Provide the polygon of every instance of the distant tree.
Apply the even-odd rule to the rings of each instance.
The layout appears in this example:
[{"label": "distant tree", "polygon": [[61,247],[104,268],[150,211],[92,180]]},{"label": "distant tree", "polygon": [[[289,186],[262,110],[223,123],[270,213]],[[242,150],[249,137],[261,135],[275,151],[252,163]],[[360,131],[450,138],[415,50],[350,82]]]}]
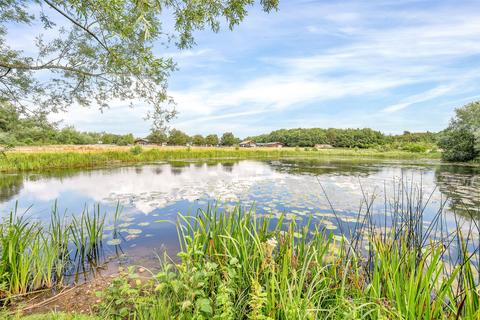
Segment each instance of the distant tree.
[{"label": "distant tree", "polygon": [[192,137],[192,141],[193,145],[200,146],[205,145],[205,138],[201,135],[195,135]]},{"label": "distant tree", "polygon": [[219,144],[219,139],[217,135],[215,134],[211,134],[206,136],[205,141],[206,144],[211,146],[215,146]]},{"label": "distant tree", "polygon": [[158,129],[152,129],[150,134],[147,137],[150,143],[159,144],[166,143],[168,140],[168,136],[165,131],[166,130]]},{"label": "distant tree", "polygon": [[172,129],[169,135],[168,142],[168,144],[173,145],[186,145],[189,141],[189,136],[183,132],[179,130],[175,129]]},{"label": "distant tree", "polygon": [[231,146],[237,143],[238,143],[238,139],[230,132],[227,132],[223,134],[221,138],[220,144],[224,146]]},{"label": "distant tree", "polygon": [[283,129],[272,131],[271,133],[248,138],[257,142],[281,142],[290,147],[311,147],[317,144],[329,144],[335,147],[352,148],[366,148],[385,143],[385,137],[381,132],[366,128],[364,129],[338,129],[332,128],[328,129],[318,128],[297,128],[295,129]]},{"label": "distant tree", "polygon": [[441,135],[439,146],[444,149],[443,158],[448,161],[470,161],[480,156],[480,100],[466,105],[464,107],[456,109],[454,118],[451,121],[449,126]]}]

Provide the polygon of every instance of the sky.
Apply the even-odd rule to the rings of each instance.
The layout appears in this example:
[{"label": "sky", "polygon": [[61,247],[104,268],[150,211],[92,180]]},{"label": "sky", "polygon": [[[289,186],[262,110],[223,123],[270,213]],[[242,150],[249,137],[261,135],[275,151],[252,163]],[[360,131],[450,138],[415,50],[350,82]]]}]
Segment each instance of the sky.
[{"label": "sky", "polygon": [[[245,20],[233,31],[225,29],[218,33],[203,31],[195,33],[197,45],[191,49],[182,51],[171,48],[157,48],[157,52],[174,57],[179,69],[170,78],[169,93],[175,100],[179,114],[169,125],[192,135],[231,132],[240,137],[265,133],[282,128],[315,127],[356,128],[369,127],[387,133],[400,133],[404,131],[439,131],[446,127],[456,108],[480,98],[480,2],[476,0],[354,0],[348,1],[318,0],[280,0],[279,11],[268,14],[261,11],[259,6],[252,6]],[[68,113],[54,115],[53,120],[62,119],[64,125],[73,125],[80,130],[126,133],[131,132],[138,136],[146,136],[151,124],[143,118],[149,107],[137,102],[132,110],[126,101],[113,101],[110,109],[101,114],[96,108],[71,107]]]}]

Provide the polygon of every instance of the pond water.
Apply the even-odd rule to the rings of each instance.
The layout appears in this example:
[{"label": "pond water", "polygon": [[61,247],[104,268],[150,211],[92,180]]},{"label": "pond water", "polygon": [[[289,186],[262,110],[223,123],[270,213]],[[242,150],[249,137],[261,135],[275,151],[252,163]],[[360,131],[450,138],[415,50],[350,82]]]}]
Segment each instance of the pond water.
[{"label": "pond water", "polygon": [[[370,210],[381,222],[385,215],[385,193],[389,197],[397,191],[400,182],[413,189],[422,188],[425,209],[422,215],[426,226],[434,218],[440,207],[445,206],[445,224],[468,226],[480,216],[480,167],[441,164],[437,162],[383,161],[324,158],[320,159],[294,159],[259,161],[248,160],[224,161],[167,162],[86,170],[55,171],[42,173],[8,174],[0,175],[0,212],[5,216],[18,205],[17,213],[25,212],[33,218],[47,221],[56,201],[59,208],[73,215],[100,203],[101,210],[107,212],[106,254],[113,256],[121,253],[125,262],[148,265],[154,256],[154,252],[161,253],[166,250],[173,256],[177,248],[176,226],[164,220],[175,221],[178,211],[185,214],[215,203],[222,209],[229,209],[238,204],[248,207],[254,206],[259,214],[286,215],[287,220],[295,218],[305,220],[311,216],[314,222],[335,233],[346,233],[359,219],[359,211],[365,210],[365,203],[376,197]],[[117,202],[122,208],[119,239],[112,239],[111,225]],[[471,236],[478,241],[478,231]]]}]

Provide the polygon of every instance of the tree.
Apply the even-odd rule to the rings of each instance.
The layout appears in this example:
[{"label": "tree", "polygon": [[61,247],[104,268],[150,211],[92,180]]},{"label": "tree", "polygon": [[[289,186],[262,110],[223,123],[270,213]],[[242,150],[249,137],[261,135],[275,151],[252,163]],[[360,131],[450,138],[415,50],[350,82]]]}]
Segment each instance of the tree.
[{"label": "tree", "polygon": [[175,129],[172,129],[169,136],[168,140],[168,144],[173,145],[185,145],[187,144],[189,140],[189,136],[183,132],[179,130]]},{"label": "tree", "polygon": [[168,137],[165,131],[166,130],[156,129],[152,129],[150,134],[147,137],[148,141],[155,144],[160,144],[164,143],[168,141]]},{"label": "tree", "polygon": [[206,136],[205,141],[206,144],[212,146],[217,146],[219,143],[219,139],[217,135],[215,134],[211,134]]},{"label": "tree", "polygon": [[193,145],[200,146],[205,145],[205,138],[201,135],[195,135],[192,137],[192,141]]},{"label": "tree", "polygon": [[454,118],[451,121],[449,126],[442,134],[439,142],[439,146],[444,149],[443,158],[448,161],[469,161],[474,159],[480,155],[480,100],[466,105],[464,107],[456,109]]},{"label": "tree", "polygon": [[238,143],[238,139],[230,132],[226,132],[228,133],[224,133],[221,138],[220,144],[224,146],[231,146],[237,143]]},{"label": "tree", "polygon": [[[247,6],[254,4],[253,0],[221,0],[201,1],[161,0],[153,1],[113,0],[91,1],[65,0],[10,0],[0,3],[0,100],[12,103],[20,113],[47,112],[62,110],[75,103],[82,106],[96,104],[101,108],[108,107],[112,99],[141,100],[153,107],[152,115],[155,126],[160,127],[175,115],[174,109],[166,106],[171,100],[166,92],[168,76],[177,68],[169,56],[157,56],[155,52],[161,52],[160,46],[169,46],[175,39],[175,44],[180,50],[194,46],[193,31],[208,28],[215,32],[220,31],[220,19],[225,19],[230,29],[239,24],[247,14]],[[11,37],[6,37],[10,28],[25,28],[25,33],[33,25],[40,25],[44,29],[38,32],[32,54],[13,49],[8,41],[16,41]],[[277,8],[279,0],[260,0],[263,11],[268,12]],[[174,23],[174,31],[165,30],[162,26],[162,19],[171,19]],[[45,33],[53,36],[43,37]]]}]

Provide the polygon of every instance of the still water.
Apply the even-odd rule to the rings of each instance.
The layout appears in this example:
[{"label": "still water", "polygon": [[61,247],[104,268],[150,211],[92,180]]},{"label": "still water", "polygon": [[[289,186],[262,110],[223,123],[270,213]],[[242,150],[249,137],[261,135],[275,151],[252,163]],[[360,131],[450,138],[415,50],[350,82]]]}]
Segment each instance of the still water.
[{"label": "still water", "polygon": [[[286,215],[287,219],[305,220],[311,217],[314,223],[334,233],[347,232],[359,219],[359,211],[365,210],[365,203],[374,198],[371,212],[379,217],[379,222],[385,215],[385,193],[388,200],[396,191],[399,183],[403,183],[413,189],[422,191],[424,209],[423,218],[427,226],[441,206],[445,206],[446,215],[445,220],[446,225],[469,225],[480,217],[480,167],[441,164],[437,162],[424,163],[405,161],[373,161],[329,158],[321,159],[254,161],[250,160],[230,161],[162,162],[123,167],[113,167],[98,169],[0,175],[0,213],[5,216],[17,206],[17,212],[39,220],[47,220],[54,205],[71,215],[79,214],[84,208],[92,208],[94,204],[100,204],[101,210],[107,213],[106,255],[121,255],[127,263],[143,264],[148,265],[156,253],[168,252],[173,255],[177,249],[176,226],[165,221],[175,221],[178,212],[187,214],[216,203],[223,211],[239,204],[246,207],[255,207],[259,214]],[[120,238],[112,240],[111,224],[117,203],[121,206]],[[472,237],[478,240],[478,233]]]}]

